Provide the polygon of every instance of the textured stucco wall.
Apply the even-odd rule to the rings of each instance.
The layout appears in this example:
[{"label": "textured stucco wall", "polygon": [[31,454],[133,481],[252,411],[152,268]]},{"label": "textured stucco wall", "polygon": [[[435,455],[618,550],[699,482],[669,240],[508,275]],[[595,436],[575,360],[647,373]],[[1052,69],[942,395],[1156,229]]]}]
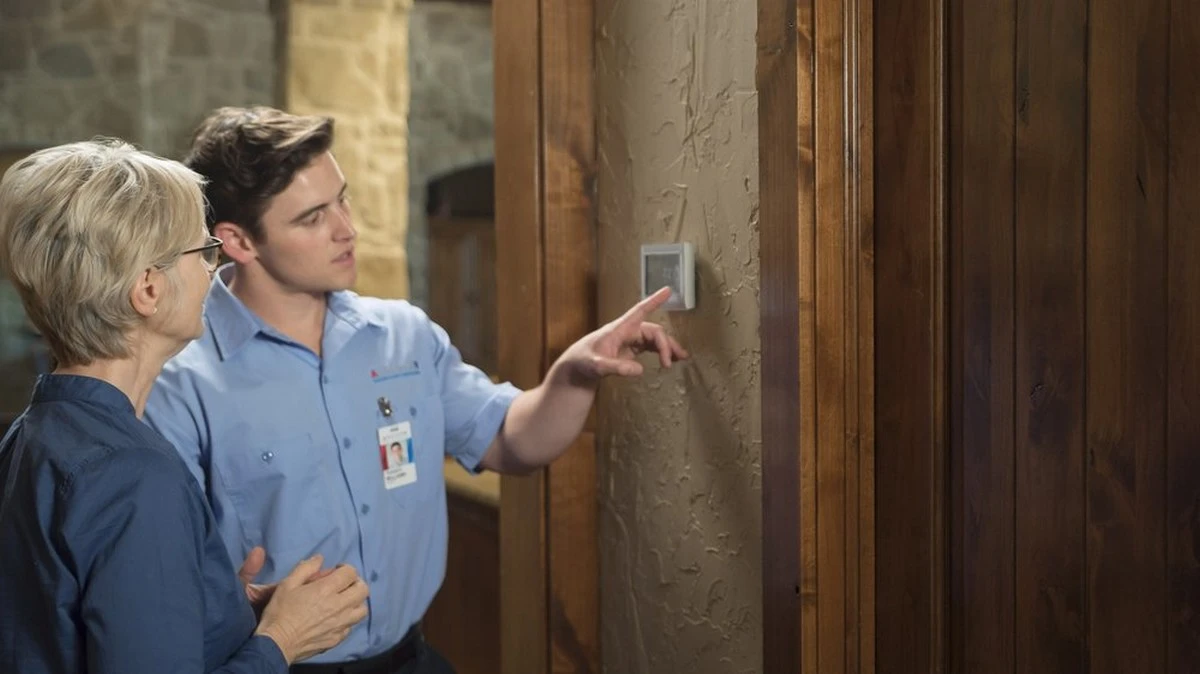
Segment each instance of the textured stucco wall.
[{"label": "textured stucco wall", "polygon": [[334,151],[348,180],[359,236],[357,251],[359,274],[357,291],[373,296],[407,298],[409,289],[405,247],[408,201],[407,151],[409,90],[408,60],[408,20],[413,0],[291,0],[288,52],[288,109],[294,113],[331,115],[336,120]]},{"label": "textured stucco wall", "polygon": [[754,0],[599,0],[597,10],[600,296],[602,316],[615,316],[637,297],[639,243],[689,241],[697,247],[698,306],[694,311],[659,316],[693,353],[692,362],[665,375],[652,372],[640,381],[606,385],[598,407],[601,509],[602,637],[605,670],[614,673],[745,673],[761,671],[761,452],[759,372],[757,99],[754,82],[756,10]]}]

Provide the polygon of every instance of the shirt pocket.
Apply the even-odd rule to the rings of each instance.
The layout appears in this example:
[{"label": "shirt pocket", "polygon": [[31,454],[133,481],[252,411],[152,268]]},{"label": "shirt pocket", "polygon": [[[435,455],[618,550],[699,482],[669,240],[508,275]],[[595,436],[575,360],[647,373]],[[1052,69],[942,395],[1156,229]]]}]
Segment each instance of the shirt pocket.
[{"label": "shirt pocket", "polygon": [[228,439],[224,479],[243,530],[247,550],[256,545],[263,545],[271,558],[286,559],[307,555],[314,542],[333,526],[329,516],[331,500],[337,499],[327,470],[309,432],[280,434],[278,440],[253,433]]},{"label": "shirt pocket", "polygon": [[[376,430],[374,439],[379,451],[380,488],[389,502],[404,508],[419,507],[439,492],[443,480],[444,426],[441,404],[436,389],[426,372],[421,373],[372,384],[372,390],[376,398],[375,420]],[[409,424],[411,434],[413,462],[416,466],[417,482],[387,489],[382,473],[385,464],[387,448],[379,446],[379,429],[404,422]]]}]

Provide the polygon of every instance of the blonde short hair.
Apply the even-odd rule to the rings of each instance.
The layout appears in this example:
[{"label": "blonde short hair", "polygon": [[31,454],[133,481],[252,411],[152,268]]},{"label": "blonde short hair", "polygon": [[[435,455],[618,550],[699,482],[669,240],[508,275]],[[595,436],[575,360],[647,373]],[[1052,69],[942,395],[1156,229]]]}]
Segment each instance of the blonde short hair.
[{"label": "blonde short hair", "polygon": [[129,334],[140,318],[131,303],[130,293],[139,275],[152,268],[170,268],[204,232],[203,178],[181,164],[139,150],[117,139],[99,139],[40,150],[12,166],[0,181],[0,262],[20,295],[29,320],[39,329],[58,365],[86,365],[96,360],[129,357]]}]

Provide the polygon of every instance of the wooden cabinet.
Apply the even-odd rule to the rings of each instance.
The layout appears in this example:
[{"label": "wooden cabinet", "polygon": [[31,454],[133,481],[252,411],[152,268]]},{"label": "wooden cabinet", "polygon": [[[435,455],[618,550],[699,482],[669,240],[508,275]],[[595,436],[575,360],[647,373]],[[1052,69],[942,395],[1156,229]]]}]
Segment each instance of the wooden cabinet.
[{"label": "wooden cabinet", "polygon": [[446,576],[440,591],[425,617],[423,627],[427,640],[453,663],[459,674],[493,674],[499,669],[500,655],[499,604],[500,600],[499,569],[499,476],[492,474],[470,477],[458,466],[448,462],[446,467],[449,520],[449,546]]}]

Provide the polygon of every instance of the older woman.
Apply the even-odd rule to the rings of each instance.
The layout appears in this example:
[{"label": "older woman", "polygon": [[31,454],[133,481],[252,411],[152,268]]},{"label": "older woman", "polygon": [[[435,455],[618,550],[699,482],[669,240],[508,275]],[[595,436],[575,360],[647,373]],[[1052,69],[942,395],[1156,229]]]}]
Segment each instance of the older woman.
[{"label": "older woman", "polygon": [[[350,566],[322,572],[320,558],[306,560],[273,589],[240,583],[197,482],[169,443],[139,420],[148,394],[163,364],[201,333],[203,304],[221,241],[206,236],[200,177],[181,165],[143,153],[121,142],[76,143],[41,151],[13,166],[0,182],[0,260],[54,357],[58,369],[39,379],[31,403],[0,444],[0,671],[30,674],[45,672],[286,672],[290,663],[335,646],[366,613],[366,586]],[[266,606],[251,606],[250,596]]]}]

